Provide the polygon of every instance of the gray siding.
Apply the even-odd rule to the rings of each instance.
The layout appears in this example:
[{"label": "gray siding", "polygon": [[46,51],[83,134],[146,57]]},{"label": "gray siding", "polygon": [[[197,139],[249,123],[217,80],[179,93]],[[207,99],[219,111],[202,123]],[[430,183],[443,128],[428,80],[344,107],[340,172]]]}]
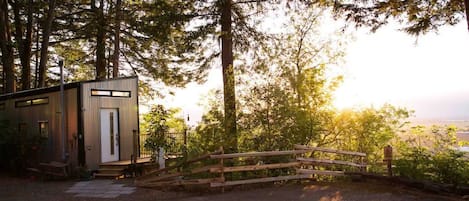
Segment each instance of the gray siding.
[{"label": "gray siding", "polygon": [[[131,156],[133,148],[132,137],[133,130],[138,130],[138,90],[137,77],[132,78],[83,83],[81,87],[82,99],[82,108],[83,124],[84,140],[86,163],[90,169],[97,169],[101,159],[100,117],[100,109],[105,108],[117,108],[119,113],[119,128],[120,160],[129,160]],[[117,97],[111,97],[91,96],[91,89],[114,90],[122,90],[131,92],[131,98]]]},{"label": "gray siding", "polygon": [[[46,141],[40,148],[40,151],[37,152],[39,160],[45,162],[54,160],[55,161],[62,161],[62,141],[61,128],[60,97],[60,92],[51,92],[38,95],[11,99],[0,101],[5,103],[5,110],[0,111],[0,120],[7,120],[11,128],[18,130],[21,123],[26,132],[19,133],[19,138],[24,138],[24,135],[39,135],[39,122],[44,121],[48,122],[49,131],[49,135]],[[67,151],[69,154],[71,165],[77,165],[77,135],[78,131],[77,116],[77,89],[75,88],[65,90],[64,96],[66,125],[66,132],[68,136],[67,147]],[[46,96],[49,100],[48,104],[27,106],[28,107],[15,107],[15,102],[18,101],[40,98],[46,98]]]}]

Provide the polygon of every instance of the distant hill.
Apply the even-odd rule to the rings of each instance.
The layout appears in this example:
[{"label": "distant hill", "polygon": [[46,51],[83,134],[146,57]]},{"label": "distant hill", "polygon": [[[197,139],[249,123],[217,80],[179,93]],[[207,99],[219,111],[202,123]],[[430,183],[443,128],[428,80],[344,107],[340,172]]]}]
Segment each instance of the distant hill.
[{"label": "distant hill", "polygon": [[434,125],[446,127],[447,126],[453,125],[457,127],[459,131],[469,131],[469,120],[452,120],[432,119],[410,119],[410,122],[411,126],[421,125],[426,127],[430,127]]}]

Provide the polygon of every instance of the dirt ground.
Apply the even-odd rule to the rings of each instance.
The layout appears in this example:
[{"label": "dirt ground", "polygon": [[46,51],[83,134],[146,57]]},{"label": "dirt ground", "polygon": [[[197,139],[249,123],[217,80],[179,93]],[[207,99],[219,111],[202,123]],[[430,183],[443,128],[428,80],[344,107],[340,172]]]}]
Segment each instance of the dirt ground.
[{"label": "dirt ground", "polygon": [[[433,201],[444,201],[463,200],[458,196],[440,195],[428,193],[405,187],[370,181],[366,182],[343,182],[325,183],[313,182],[298,184],[269,185],[236,187],[228,190],[223,193],[217,191],[207,192],[193,191],[189,192],[185,191],[165,191],[141,188],[137,188],[135,192],[129,195],[122,195],[113,199],[77,197],[73,194],[64,192],[78,181],[41,181],[4,176],[0,175],[0,201],[96,201],[110,200],[117,201],[129,201],[133,200],[140,201],[154,200],[159,201],[234,201],[238,200],[247,201],[251,200],[260,201],[303,201],[307,200],[330,201],[360,201],[365,200],[388,201],[412,201],[416,200]],[[125,184],[125,186],[133,186],[133,180],[129,179],[115,180],[114,183]]]}]

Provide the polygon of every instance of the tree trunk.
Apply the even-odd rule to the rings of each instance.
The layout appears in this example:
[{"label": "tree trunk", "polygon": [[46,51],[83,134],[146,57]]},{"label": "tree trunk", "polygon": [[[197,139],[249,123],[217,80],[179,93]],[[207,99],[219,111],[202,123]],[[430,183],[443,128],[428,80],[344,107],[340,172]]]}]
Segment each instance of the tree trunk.
[{"label": "tree trunk", "polygon": [[97,80],[101,80],[106,79],[106,68],[105,47],[105,27],[106,23],[104,17],[104,0],[101,0],[99,8],[96,7],[95,2],[94,0],[92,2],[92,6],[94,10],[96,17],[97,22],[98,22],[96,38],[96,71],[96,78]]},{"label": "tree trunk", "polygon": [[12,6],[14,11],[15,27],[15,38],[18,44],[18,50],[21,64],[22,68],[21,81],[21,89],[24,90],[29,89],[31,84],[31,56],[32,34],[32,0],[29,0],[26,12],[27,12],[27,16],[26,33],[23,37],[24,32],[23,29],[23,21],[21,18],[19,11],[25,8],[24,3],[20,4],[17,0]]},{"label": "tree trunk", "polygon": [[0,0],[0,47],[2,54],[2,59],[1,57],[3,67],[4,91],[6,93],[12,93],[16,91],[15,83],[14,66],[13,43],[11,40],[11,34],[8,13],[8,5],[6,0]]},{"label": "tree trunk", "polygon": [[225,135],[225,143],[228,149],[228,152],[236,152],[237,148],[236,110],[235,81],[233,62],[232,37],[231,25],[232,23],[231,14],[231,10],[232,4],[231,0],[222,0],[223,2],[221,9],[221,27],[222,33],[221,37],[222,55],[221,53],[222,61],[223,80],[224,86],[224,109],[225,117],[224,121]]},{"label": "tree trunk", "polygon": [[54,12],[56,0],[49,0],[48,5],[49,6],[46,19],[44,22],[43,29],[43,33],[41,45],[41,51],[39,69],[39,87],[45,87],[46,85],[46,81],[45,83],[47,69],[48,55],[49,40],[51,33],[52,21],[53,23],[54,19],[55,12]]},{"label": "tree trunk", "polygon": [[121,0],[117,0],[116,4],[116,8],[115,30],[114,50],[113,61],[113,78],[119,77],[118,76],[119,66],[119,62],[120,42],[120,38],[121,18]]},{"label": "tree trunk", "polygon": [[469,0],[465,0],[464,2],[465,4],[466,18],[467,23],[468,27],[468,32],[469,30]]}]

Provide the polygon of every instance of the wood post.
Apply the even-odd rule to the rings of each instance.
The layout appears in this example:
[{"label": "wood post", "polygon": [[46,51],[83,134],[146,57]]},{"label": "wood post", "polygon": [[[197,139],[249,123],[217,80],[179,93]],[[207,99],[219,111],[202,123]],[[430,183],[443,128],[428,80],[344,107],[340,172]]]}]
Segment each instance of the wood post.
[{"label": "wood post", "polygon": [[[225,182],[224,171],[224,159],[222,158],[220,158],[220,178],[223,185],[221,188],[221,192],[224,193],[224,186]],[[220,148],[221,152],[221,156],[222,155],[224,154],[224,150],[222,145]]]},{"label": "wood post", "polygon": [[138,145],[139,138],[138,133],[136,129],[134,129],[133,131],[132,129],[133,136],[132,134],[133,144],[133,149],[131,157],[131,165],[132,177],[135,177],[136,175],[136,170],[137,160],[139,153],[138,155],[139,143]]},{"label": "wood post", "polygon": [[387,173],[390,178],[393,174],[392,171],[392,165],[393,151],[392,147],[390,145],[386,145],[388,146],[384,147],[384,162],[386,162],[387,168]]}]

